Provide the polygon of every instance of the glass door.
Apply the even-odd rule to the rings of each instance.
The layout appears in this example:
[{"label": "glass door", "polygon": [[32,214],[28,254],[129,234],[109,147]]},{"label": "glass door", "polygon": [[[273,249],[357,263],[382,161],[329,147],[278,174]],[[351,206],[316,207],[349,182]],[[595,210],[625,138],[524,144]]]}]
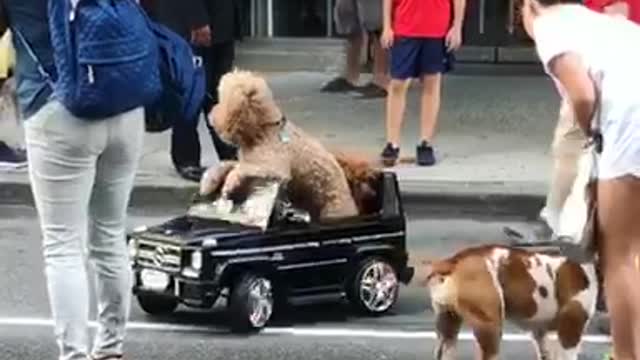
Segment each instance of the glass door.
[{"label": "glass door", "polygon": [[332,16],[326,9],[332,5],[332,0],[272,0],[273,32],[273,37],[325,37],[329,36],[328,32],[332,27]]}]

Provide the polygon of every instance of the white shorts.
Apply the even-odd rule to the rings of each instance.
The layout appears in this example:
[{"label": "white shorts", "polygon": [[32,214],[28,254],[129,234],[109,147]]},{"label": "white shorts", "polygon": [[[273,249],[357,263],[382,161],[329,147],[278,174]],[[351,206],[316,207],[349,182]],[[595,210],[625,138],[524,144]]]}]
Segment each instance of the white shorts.
[{"label": "white shorts", "polygon": [[630,175],[640,177],[640,104],[633,106],[628,106],[622,109],[616,106],[615,111],[608,112],[608,115],[604,117],[601,125],[601,129],[603,136],[603,150],[598,163],[598,178],[605,180]]}]

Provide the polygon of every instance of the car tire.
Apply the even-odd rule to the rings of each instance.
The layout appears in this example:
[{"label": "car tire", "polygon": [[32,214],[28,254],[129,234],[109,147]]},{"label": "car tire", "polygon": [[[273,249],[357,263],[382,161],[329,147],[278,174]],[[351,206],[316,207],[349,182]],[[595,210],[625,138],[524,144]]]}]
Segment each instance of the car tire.
[{"label": "car tire", "polygon": [[273,287],[271,280],[266,277],[259,275],[248,273],[240,276],[234,284],[229,298],[228,307],[228,311],[231,324],[231,330],[236,333],[247,333],[259,331],[266,326],[273,314],[275,299]]},{"label": "car tire", "polygon": [[140,306],[145,312],[151,315],[163,315],[170,314],[174,312],[178,305],[178,300],[173,298],[168,297],[149,294],[138,294],[137,299]]},{"label": "car tire", "polygon": [[355,308],[360,313],[373,316],[385,314],[394,306],[397,300],[399,292],[399,285],[398,276],[393,266],[386,259],[379,257],[368,257],[359,262],[356,268],[355,274],[349,281],[346,291],[348,300]]}]

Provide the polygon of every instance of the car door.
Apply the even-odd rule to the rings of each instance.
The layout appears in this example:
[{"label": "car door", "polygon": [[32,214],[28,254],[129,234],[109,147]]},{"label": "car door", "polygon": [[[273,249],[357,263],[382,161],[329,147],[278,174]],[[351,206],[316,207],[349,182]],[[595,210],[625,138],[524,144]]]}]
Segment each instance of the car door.
[{"label": "car door", "polygon": [[332,224],[304,223],[302,224],[281,224],[280,229],[280,235],[284,243],[290,246],[289,250],[282,253],[283,259],[278,268],[280,274],[289,286],[291,294],[297,296],[309,296],[332,293],[343,293],[345,279],[348,275],[349,263],[354,253],[354,247],[351,240],[354,224]]}]

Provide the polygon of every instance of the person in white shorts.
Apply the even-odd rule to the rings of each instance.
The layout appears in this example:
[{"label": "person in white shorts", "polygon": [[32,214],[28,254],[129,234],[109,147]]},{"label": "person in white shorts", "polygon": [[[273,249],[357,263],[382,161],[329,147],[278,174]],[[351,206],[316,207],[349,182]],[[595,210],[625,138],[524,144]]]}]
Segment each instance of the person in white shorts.
[{"label": "person in white shorts", "polygon": [[[509,227],[505,227],[505,233],[520,243],[538,243],[560,238],[572,242],[576,242],[576,238],[561,225],[563,219],[569,217],[574,208],[583,206],[575,203],[581,201],[583,184],[577,181],[579,175],[579,162],[581,157],[589,155],[584,151],[588,139],[575,120],[572,107],[566,99],[562,99],[557,122],[551,146],[552,165],[549,188],[546,197],[545,205],[539,213],[539,217],[533,228],[522,231]],[[634,22],[638,23],[637,19],[632,16],[626,0],[585,0],[583,4],[591,10],[614,16],[621,16],[627,18],[632,18]]]},{"label": "person in white shorts", "polygon": [[629,20],[597,13],[577,4],[560,3],[563,0],[523,0],[523,14],[525,28],[536,44],[536,50],[545,70],[558,86],[562,96],[571,104],[576,122],[588,137],[601,133],[603,148],[596,165],[598,182],[596,194],[597,200],[598,255],[602,263],[607,305],[610,312],[614,359],[640,359],[640,287],[637,283],[640,273],[640,157],[640,92],[636,91],[640,79],[640,47],[632,44],[640,44],[640,27]]}]

